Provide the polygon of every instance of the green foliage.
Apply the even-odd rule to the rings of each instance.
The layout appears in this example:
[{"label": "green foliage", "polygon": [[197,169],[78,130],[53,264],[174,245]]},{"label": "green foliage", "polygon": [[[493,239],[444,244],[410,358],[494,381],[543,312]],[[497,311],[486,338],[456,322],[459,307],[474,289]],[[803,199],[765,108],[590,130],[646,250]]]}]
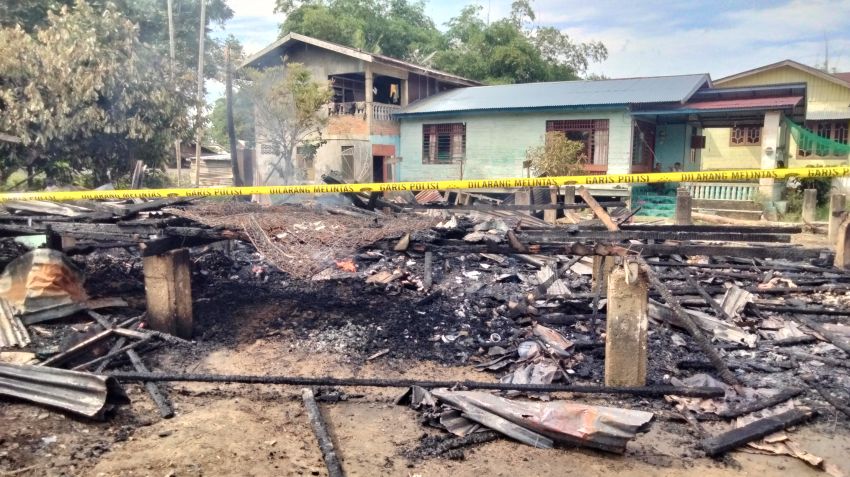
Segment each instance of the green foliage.
[{"label": "green foliage", "polygon": [[251,82],[246,90],[253,102],[256,121],[263,126],[258,135],[263,143],[269,145],[277,157],[272,163],[264,182],[268,182],[275,172],[286,185],[295,179],[294,156],[297,147],[307,145],[315,146],[322,143],[321,132],[328,118],[320,111],[332,99],[332,91],[327,81],[315,81],[309,71],[301,63],[289,63],[282,66],[256,71],[249,71],[248,76]]},{"label": "green foliage", "polygon": [[281,36],[291,32],[299,33],[372,52],[405,59],[412,59],[424,51],[434,51],[441,43],[441,35],[430,18],[424,13],[424,2],[403,0],[277,0],[275,11],[285,13],[287,17],[281,28]]},{"label": "green foliage", "polygon": [[590,63],[607,58],[607,49],[599,42],[577,43],[555,28],[532,26],[535,14],[528,0],[518,0],[513,3],[511,15],[507,18],[488,24],[482,19],[482,6],[472,5],[464,7],[459,15],[448,22],[446,34],[441,34],[424,12],[424,3],[405,0],[277,0],[276,11],[288,14],[280,33],[298,32],[322,39],[431,66],[469,78],[491,83],[511,83],[576,79],[585,74]]},{"label": "green foliage", "polygon": [[160,166],[176,134],[188,137],[191,129],[188,119],[190,108],[194,107],[193,78],[189,72],[179,68],[173,81],[161,73],[169,70],[168,60],[152,48],[140,41],[138,28],[114,8],[106,8],[101,12],[80,0],[73,8],[64,7],[57,13],[50,13],[45,24],[28,33],[20,27],[0,29],[0,101],[0,131],[21,138],[21,144],[0,143],[0,156],[5,162],[0,170],[0,182],[4,181],[3,172],[22,168],[45,173],[49,182],[72,183],[76,171],[90,170],[98,184],[126,173],[135,160],[141,159],[151,166]]},{"label": "green foliage", "polygon": [[584,154],[585,144],[581,142],[568,139],[562,132],[547,132],[543,145],[528,149],[526,156],[531,165],[532,172],[537,176],[564,176],[575,175],[582,172],[588,157]]},{"label": "green foliage", "polygon": [[[168,56],[169,46],[167,6],[166,0],[89,0],[86,4],[98,14],[111,14],[116,11],[138,27],[139,42],[145,43],[156,49],[159,54]],[[178,63],[189,69],[196,68],[199,36],[200,0],[173,0],[173,19],[175,34],[175,56]],[[0,27],[13,27],[18,25],[26,32],[32,32],[48,23],[48,12],[57,12],[64,6],[71,9],[75,8],[75,0],[2,0],[0,4]],[[205,78],[217,78],[221,76],[224,59],[224,42],[212,36],[209,26],[214,24],[222,25],[233,16],[233,11],[224,0],[206,0],[205,14],[207,26],[205,40]]]}]

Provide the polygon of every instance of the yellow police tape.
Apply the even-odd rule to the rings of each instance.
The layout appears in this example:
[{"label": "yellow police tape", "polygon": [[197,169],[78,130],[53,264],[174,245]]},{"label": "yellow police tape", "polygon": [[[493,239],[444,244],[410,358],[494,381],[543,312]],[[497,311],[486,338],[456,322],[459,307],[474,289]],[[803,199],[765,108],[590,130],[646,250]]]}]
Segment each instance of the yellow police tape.
[{"label": "yellow police tape", "polygon": [[687,172],[645,173],[522,178],[479,179],[405,182],[269,186],[191,188],[148,189],[138,190],[106,190],[0,193],[0,202],[36,200],[49,201],[87,200],[143,198],[148,199],[179,197],[230,196],[260,194],[311,194],[438,190],[463,189],[495,189],[576,185],[627,184],[675,182],[724,182],[760,179],[815,178],[850,176],[850,166],[835,167],[814,167],[762,170],[758,169]]}]

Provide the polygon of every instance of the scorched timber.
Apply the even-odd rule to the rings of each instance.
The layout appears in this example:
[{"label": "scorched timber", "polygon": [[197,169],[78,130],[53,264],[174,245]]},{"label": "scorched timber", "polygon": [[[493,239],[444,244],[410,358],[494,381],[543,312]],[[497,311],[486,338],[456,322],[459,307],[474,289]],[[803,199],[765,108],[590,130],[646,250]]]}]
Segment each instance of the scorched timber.
[{"label": "scorched timber", "polygon": [[637,387],[619,387],[588,385],[556,385],[518,384],[494,382],[460,381],[427,381],[408,379],[375,379],[285,376],[275,375],[226,375],[216,374],[113,372],[108,374],[122,381],[160,382],[164,381],[181,382],[205,382],[294,385],[301,386],[352,386],[406,388],[416,386],[428,389],[439,388],[453,388],[458,387],[470,389],[510,390],[530,392],[567,392],[585,394],[623,394],[650,397],[662,397],[666,395],[673,395],[708,398],[721,397],[725,395],[723,388],[709,387],[691,387],[660,385]]},{"label": "scorched timber", "polygon": [[740,233],[728,232],[724,233],[714,232],[709,233],[695,232],[663,231],[654,231],[634,230],[611,232],[601,230],[593,231],[579,231],[571,233],[558,230],[546,231],[525,232],[519,236],[527,241],[543,243],[563,243],[571,239],[579,238],[587,240],[602,240],[615,241],[638,240],[715,241],[765,243],[790,243],[791,239],[790,235],[784,234],[772,234]]},{"label": "scorched timber", "polygon": [[[693,256],[697,255],[718,256],[730,256],[746,258],[769,258],[791,260],[803,260],[816,259],[826,254],[832,254],[827,250],[802,248],[798,247],[757,247],[685,244],[673,245],[643,244],[598,244],[582,242],[568,242],[561,244],[529,244],[529,253],[593,256],[620,256],[630,253],[639,253],[643,256],[663,256],[674,255]],[[417,243],[410,246],[415,250],[431,247],[444,253],[471,254],[475,253],[512,254],[518,253],[510,245],[496,244],[471,244],[458,240],[443,240],[428,244]],[[392,250],[394,244],[383,240],[366,248]]]}]

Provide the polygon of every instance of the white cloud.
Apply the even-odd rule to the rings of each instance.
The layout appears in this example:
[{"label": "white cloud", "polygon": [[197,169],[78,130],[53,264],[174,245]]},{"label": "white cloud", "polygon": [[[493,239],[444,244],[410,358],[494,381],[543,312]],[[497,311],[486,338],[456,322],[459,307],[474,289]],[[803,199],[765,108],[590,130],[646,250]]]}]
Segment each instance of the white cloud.
[{"label": "white cloud", "polygon": [[609,59],[601,64],[592,66],[592,71],[616,77],[709,72],[716,78],[784,59],[792,59],[808,64],[822,62],[824,55],[824,39],[828,39],[831,53],[830,63],[839,69],[850,70],[850,36],[845,28],[850,22],[850,3],[823,0],[805,2],[797,0],[779,5],[760,4],[746,9],[733,8],[718,12],[710,18],[694,18],[689,22],[670,27],[663,13],[644,17],[634,16],[629,11],[623,12],[630,20],[627,25],[606,26],[595,21],[587,25],[571,25],[563,30],[578,40],[599,39],[609,47]]}]

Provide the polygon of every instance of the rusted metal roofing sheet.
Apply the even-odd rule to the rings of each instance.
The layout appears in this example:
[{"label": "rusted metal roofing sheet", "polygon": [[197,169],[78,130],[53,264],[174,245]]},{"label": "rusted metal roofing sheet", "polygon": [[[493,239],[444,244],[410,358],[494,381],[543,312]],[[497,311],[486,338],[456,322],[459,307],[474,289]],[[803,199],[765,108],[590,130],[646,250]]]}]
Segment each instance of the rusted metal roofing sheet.
[{"label": "rusted metal roofing sheet", "polygon": [[14,315],[9,303],[4,299],[0,297],[0,348],[13,347],[23,347],[30,343],[30,337],[26,329],[18,317]]},{"label": "rusted metal roofing sheet", "polygon": [[35,403],[72,412],[89,418],[103,419],[106,412],[120,404],[128,404],[129,400],[123,390],[114,378],[88,373],[48,367],[0,363],[0,396],[8,396]]},{"label": "rusted metal roofing sheet", "polygon": [[595,106],[608,106],[653,103],[685,102],[701,87],[710,85],[710,77],[706,74],[620,79],[548,82],[461,88],[441,93],[413,103],[402,109],[398,116],[475,111],[530,109],[548,109]]}]

